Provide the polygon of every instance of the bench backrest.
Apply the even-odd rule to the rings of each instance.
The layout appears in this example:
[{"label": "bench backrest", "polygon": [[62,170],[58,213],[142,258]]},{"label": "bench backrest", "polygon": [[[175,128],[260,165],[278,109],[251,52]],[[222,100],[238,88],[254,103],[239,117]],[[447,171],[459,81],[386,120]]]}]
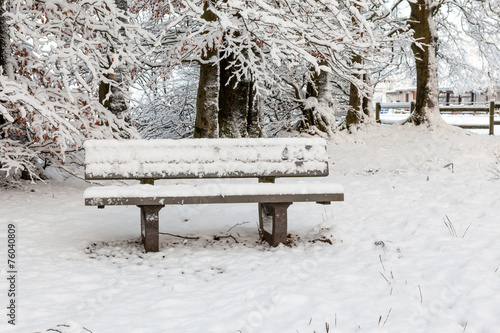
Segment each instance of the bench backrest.
[{"label": "bench backrest", "polygon": [[143,179],[150,178],[154,179],[213,178],[287,177],[310,176],[328,176],[328,158],[325,140],[314,138],[267,138],[251,139],[197,139],[161,140],[89,140],[84,143],[85,155],[85,178],[90,180],[115,179]]}]

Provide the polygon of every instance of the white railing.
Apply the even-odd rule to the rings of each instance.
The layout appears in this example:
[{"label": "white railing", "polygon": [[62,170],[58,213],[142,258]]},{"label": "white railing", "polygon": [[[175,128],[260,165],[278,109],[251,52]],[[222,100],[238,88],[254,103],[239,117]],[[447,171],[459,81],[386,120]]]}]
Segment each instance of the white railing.
[{"label": "white railing", "polygon": [[[496,104],[492,99],[488,104],[483,106],[479,105],[463,105],[441,106],[439,108],[441,114],[451,114],[460,112],[462,114],[470,114],[475,115],[478,113],[485,113],[489,115],[489,124],[454,124],[452,125],[467,129],[489,129],[489,134],[494,135],[494,125],[500,125],[500,121],[495,121],[494,116],[496,108],[500,108],[500,104]],[[395,103],[391,102],[387,103],[383,103],[377,102],[375,109],[377,123],[381,123],[380,116],[382,109],[408,109],[408,115],[409,117],[415,108],[415,101],[402,103]]]}]

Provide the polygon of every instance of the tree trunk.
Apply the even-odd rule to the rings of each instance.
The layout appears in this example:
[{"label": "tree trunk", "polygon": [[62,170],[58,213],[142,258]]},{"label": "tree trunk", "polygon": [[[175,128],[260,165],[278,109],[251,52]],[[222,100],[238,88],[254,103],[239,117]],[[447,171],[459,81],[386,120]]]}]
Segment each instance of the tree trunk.
[{"label": "tree trunk", "polygon": [[416,2],[408,1],[411,9],[411,14],[409,22],[411,28],[415,31],[414,36],[416,40],[411,46],[415,58],[417,77],[417,82],[416,105],[415,109],[408,121],[414,123],[415,125],[428,124],[428,125],[442,123],[442,121],[439,111],[439,91],[437,75],[436,49],[438,36],[437,35],[437,27],[433,17],[434,12],[438,9],[432,0],[417,0]]},{"label": "tree trunk", "polygon": [[[14,79],[13,62],[12,64],[11,51],[10,40],[9,27],[7,23],[7,17],[4,15],[6,11],[6,0],[0,0],[0,75],[6,76],[12,80]],[[2,114],[0,117],[0,126],[6,123],[6,121]],[[4,138],[4,135],[2,131],[0,131],[0,138]]]},{"label": "tree trunk", "polygon": [[247,123],[247,132],[249,137],[263,137],[262,123],[263,115],[262,108],[261,99],[255,95],[254,89],[254,85],[251,81],[249,92],[249,101]]},{"label": "tree trunk", "polygon": [[103,105],[114,114],[119,118],[128,118],[128,100],[126,96],[128,86],[124,77],[126,76],[127,68],[125,65],[121,65],[116,68],[115,72],[112,76],[108,76],[108,79],[113,81],[116,84],[112,84],[105,82],[101,82],[99,86],[99,102]]},{"label": "tree trunk", "polygon": [[362,97],[360,94],[359,90],[355,84],[350,83],[349,106],[346,117],[346,125],[349,130],[352,126],[356,127],[363,122],[364,115],[362,106]]},{"label": "tree trunk", "polygon": [[222,59],[220,63],[220,78],[219,101],[219,136],[231,138],[244,137],[262,137],[262,110],[259,98],[255,96],[252,81],[241,81],[237,82],[236,78],[231,78],[233,71],[228,65],[235,60],[232,56],[227,59]]},{"label": "tree trunk", "polygon": [[[5,16],[8,0],[0,0],[0,76],[4,76],[11,80],[15,80],[14,71],[14,60],[12,56],[12,50],[10,40],[9,26],[7,20],[7,16]],[[25,125],[21,125],[17,119],[12,123],[8,124],[4,116],[0,114],[0,140],[5,139],[6,135],[4,133],[3,126],[10,126],[15,128],[23,134],[21,135],[17,132],[10,132],[8,136],[10,140],[17,141],[21,147],[25,147],[30,142],[30,138],[28,135],[28,130]],[[20,172],[21,179],[28,180],[33,179],[31,175],[33,175],[37,161],[35,158],[30,161],[31,166],[26,163],[28,160],[23,160],[22,162],[18,161],[23,165],[23,169]],[[2,168],[2,164],[0,162],[0,168]],[[27,169],[33,169],[30,171]]]},{"label": "tree trunk", "polygon": [[[219,90],[219,71],[216,62],[218,53],[214,45],[211,46],[207,45],[207,48],[202,56],[202,62],[200,66],[200,73],[196,107],[196,115],[194,135],[195,138],[217,138],[218,136]],[[209,9],[209,1],[205,1],[204,10],[202,18],[208,21],[213,21],[217,20],[217,16]]]},{"label": "tree trunk", "polygon": [[363,80],[369,89],[366,93],[366,96],[363,96],[362,101],[362,108],[364,115],[365,123],[372,123],[375,121],[374,112],[373,98],[374,92],[374,88],[372,85],[372,81],[369,73],[367,73],[363,75]]},{"label": "tree trunk", "polygon": [[[357,126],[362,123],[369,123],[374,121],[373,112],[373,91],[371,89],[363,94],[355,84],[351,83],[350,85],[349,102],[349,108],[346,117],[346,125],[349,130],[353,126]],[[367,87],[371,87],[371,79],[369,73],[356,76],[365,83]],[[363,60],[361,56],[357,55],[353,59],[353,64],[362,64]]]},{"label": "tree trunk", "polygon": [[303,111],[304,119],[303,127],[307,129],[311,129],[316,132],[316,134],[332,136],[336,124],[333,106],[331,87],[331,74],[326,71],[321,71],[320,73],[315,75],[313,79],[314,83],[309,83],[307,87],[307,92],[306,99]]},{"label": "tree trunk", "polygon": [[[236,77],[234,69],[239,67],[241,63],[234,54],[223,54],[220,59],[219,68],[220,75],[219,80],[220,84],[219,93],[219,136],[235,138],[240,137],[262,137],[261,120],[261,106],[254,93],[254,87],[251,79],[242,78],[239,82]],[[248,53],[244,50],[240,56],[247,57]],[[239,37],[239,32],[234,32],[232,37]]]},{"label": "tree trunk", "polygon": [[[351,82],[350,85],[349,102],[349,106],[348,111],[346,117],[346,125],[349,130],[352,126],[356,127],[363,122],[364,115],[363,110],[362,95],[358,88],[355,84]],[[354,64],[362,64],[362,58],[359,54],[353,57],[352,62]],[[360,75],[354,75],[358,78],[360,78]]]},{"label": "tree trunk", "polygon": [[[129,108],[127,94],[129,87],[126,78],[128,67],[126,64],[122,64],[117,66],[114,74],[107,76],[107,80],[113,81],[113,83],[105,82],[100,82],[99,87],[99,102],[119,118],[124,118],[128,123],[129,113],[128,115]],[[127,0],[115,0],[115,4],[117,8],[125,12],[128,10]]]},{"label": "tree trunk", "polygon": [[[304,103],[304,106],[302,110],[303,118],[303,128],[308,129],[313,126],[315,126],[315,123],[313,114],[314,109],[308,105],[309,103]],[[307,102],[311,97],[317,100],[318,94],[317,86],[318,76],[314,75],[311,82],[307,82],[306,88],[305,101]]]},{"label": "tree trunk", "polygon": [[7,0],[0,0],[0,68],[0,75],[6,76],[13,81],[14,77],[14,73],[11,52],[10,40],[9,27],[7,23],[7,16],[4,15],[6,11]]},{"label": "tree trunk", "polygon": [[250,103],[251,83],[247,81],[237,81],[233,74],[233,69],[229,65],[235,61],[234,56],[230,55],[219,62],[220,79],[219,100],[219,136],[231,138],[248,137],[247,125]]}]

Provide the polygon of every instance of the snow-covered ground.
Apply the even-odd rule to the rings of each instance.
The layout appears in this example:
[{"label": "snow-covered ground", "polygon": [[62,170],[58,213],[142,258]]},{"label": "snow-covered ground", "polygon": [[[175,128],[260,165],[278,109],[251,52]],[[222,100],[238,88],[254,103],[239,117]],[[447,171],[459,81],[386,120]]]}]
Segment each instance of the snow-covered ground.
[{"label": "snow-covered ground", "polygon": [[[82,194],[88,185],[74,179],[60,180],[16,190],[0,190],[0,272],[1,314],[0,332],[26,332],[43,331],[65,322],[72,328],[60,331],[104,333],[217,332],[468,332],[497,332],[500,327],[500,218],[500,180],[494,180],[500,154],[500,138],[449,130],[429,132],[411,127],[379,126],[347,136],[340,136],[330,143],[331,167],[327,181],[342,184],[345,190],[345,202],[322,206],[311,203],[296,203],[289,208],[289,231],[293,236],[293,246],[272,248],[258,241],[256,204],[165,207],[160,213],[161,231],[200,238],[186,240],[164,235],[161,239],[161,252],[144,254],[140,244],[138,207],[107,207],[103,210],[84,206]],[[7,226],[13,222],[18,228],[18,309],[16,326],[7,325]]]}]

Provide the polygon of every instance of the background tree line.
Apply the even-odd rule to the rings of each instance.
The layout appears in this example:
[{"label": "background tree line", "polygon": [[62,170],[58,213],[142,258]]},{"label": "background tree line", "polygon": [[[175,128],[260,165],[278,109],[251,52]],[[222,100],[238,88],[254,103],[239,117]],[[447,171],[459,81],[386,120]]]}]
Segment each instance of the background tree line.
[{"label": "background tree line", "polygon": [[[492,0],[413,1],[357,0],[266,0],[253,1],[233,0],[177,0],[163,1],[141,0],[65,0],[61,1],[43,0],[0,0],[0,164],[4,183],[23,177],[35,179],[43,175],[42,169],[48,165],[66,168],[68,163],[77,162],[82,143],[86,138],[247,137],[273,136],[288,128],[330,138],[338,130],[352,130],[373,122],[373,95],[375,84],[395,73],[417,77],[417,107],[409,121],[417,125],[438,126],[438,72],[460,74],[495,84],[498,71],[499,4]],[[471,63],[465,53],[471,42],[478,46],[473,55],[479,62]],[[344,120],[335,119],[337,114],[345,114]]]}]

